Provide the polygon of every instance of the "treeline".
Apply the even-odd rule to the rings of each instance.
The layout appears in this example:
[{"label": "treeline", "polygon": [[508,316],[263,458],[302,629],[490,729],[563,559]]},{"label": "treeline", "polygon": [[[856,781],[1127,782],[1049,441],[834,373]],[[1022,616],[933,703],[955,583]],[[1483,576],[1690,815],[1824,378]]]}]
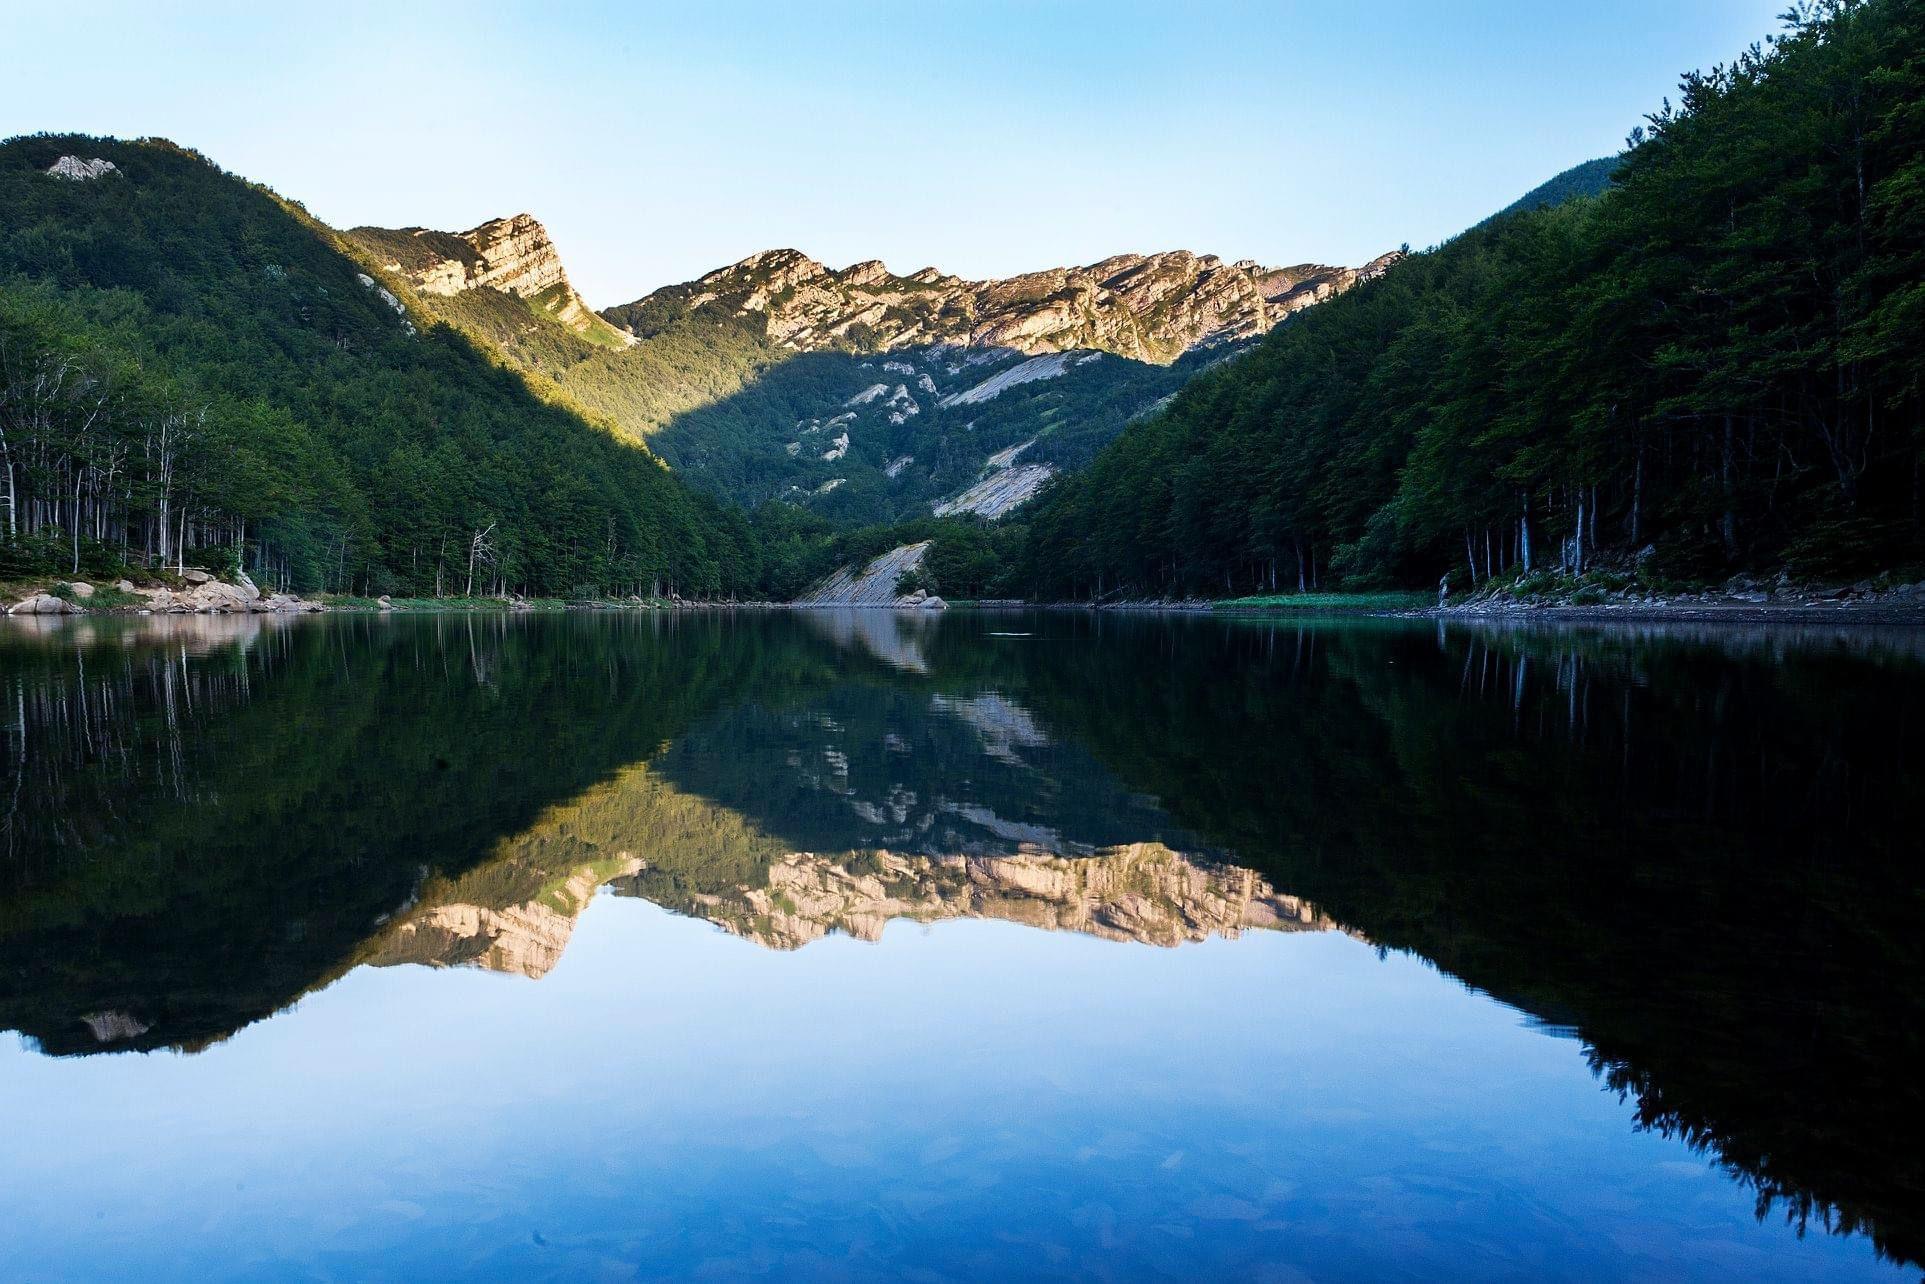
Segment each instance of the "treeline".
[{"label": "treeline", "polygon": [[[749,517],[682,485],[650,455],[535,397],[521,377],[492,363],[465,337],[442,325],[417,330],[363,280],[340,238],[293,206],[168,143],[40,136],[0,146],[0,578],[239,562],[266,585],[351,592],[754,595],[763,573]],[[44,172],[62,154],[111,159],[118,171],[90,181],[67,181]]]},{"label": "treeline", "polygon": [[199,398],[128,360],[106,343],[85,340],[86,324],[66,314],[50,293],[0,294],[0,535],[15,566],[0,562],[0,573],[62,562],[70,573],[112,561],[181,567],[190,548],[198,558],[208,545],[225,550],[244,543],[253,505],[248,488],[233,485],[232,473],[248,471],[256,444],[266,444],[281,426],[251,415],[237,422],[231,404]]},{"label": "treeline", "polygon": [[1843,578],[1920,558],[1920,378],[1925,332],[1925,0],[1833,0],[1788,14],[1786,33],[1682,84],[1682,96],[1637,131],[1604,195],[1498,218],[1275,330],[1251,356],[1193,382],[1163,416],[1133,429],[1038,504],[1021,579],[1036,595],[1221,594],[1384,582],[1477,584],[1554,565],[1579,573],[1607,564],[1660,578],[1703,579],[1782,566],[1801,576]]}]

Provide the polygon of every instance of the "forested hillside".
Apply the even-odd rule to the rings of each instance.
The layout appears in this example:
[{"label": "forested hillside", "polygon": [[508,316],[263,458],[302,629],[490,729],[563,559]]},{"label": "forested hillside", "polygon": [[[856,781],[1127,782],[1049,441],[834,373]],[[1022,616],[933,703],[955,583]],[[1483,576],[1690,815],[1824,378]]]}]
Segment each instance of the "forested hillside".
[{"label": "forested hillside", "polygon": [[575,293],[544,227],[523,213],[462,232],[362,227],[347,233],[408,304],[444,321],[525,374],[543,396],[655,450],[690,482],[752,509],[772,501],[798,506],[844,527],[968,511],[996,520],[1025,501],[1052,475],[1084,464],[1131,419],[1156,407],[1194,374],[1280,322],[1383,272],[1396,252],[1356,269],[1315,264],[1273,269],[1182,252],[1116,256],[1096,264],[973,283],[929,269],[901,278],[873,260],[836,271],[794,250],[770,250],[595,316]]},{"label": "forested hillside", "polygon": [[[300,589],[425,593],[678,591],[691,596],[753,591],[762,570],[746,515],[686,488],[648,453],[535,396],[520,375],[493,363],[464,336],[409,313],[350,257],[348,244],[293,205],[172,144],[43,135],[0,144],[0,578],[167,563],[243,564],[265,582]],[[47,172],[65,157],[110,162],[78,176]]]},{"label": "forested hillside", "polygon": [[1851,577],[1920,559],[1920,354],[1925,348],[1925,4],[1918,0],[1840,1],[1804,10],[1774,42],[1684,82],[1681,96],[1637,131],[1606,194],[1500,217],[1273,331],[1252,355],[1192,383],[1163,415],[1137,426],[1039,502],[1022,578],[1037,595],[1228,594],[1344,582],[1430,584],[1447,571],[1461,587],[1551,567],[1685,580],[1783,568],[1801,577]]},{"label": "forested hillside", "polygon": [[746,507],[777,499],[799,504],[842,524],[907,519],[958,506],[996,518],[1023,501],[1052,474],[1083,466],[1127,425],[1227,351],[1202,350],[1163,366],[1092,351],[1025,358],[1007,348],[971,351],[939,346],[872,355],[828,351],[794,355],[763,370],[737,393],[675,416],[649,443],[672,465]]},{"label": "forested hillside", "polygon": [[1553,207],[1577,198],[1597,196],[1608,190],[1621,160],[1617,155],[1594,159],[1569,168],[1540,184],[1484,222],[1514,213]]}]

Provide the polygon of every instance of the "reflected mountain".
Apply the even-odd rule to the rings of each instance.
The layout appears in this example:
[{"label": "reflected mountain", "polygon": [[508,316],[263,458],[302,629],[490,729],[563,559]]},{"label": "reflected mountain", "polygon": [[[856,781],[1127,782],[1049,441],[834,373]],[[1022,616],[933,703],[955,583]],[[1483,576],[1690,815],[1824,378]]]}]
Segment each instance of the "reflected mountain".
[{"label": "reflected mountain", "polygon": [[[1145,843],[1077,859],[1039,853],[1009,857],[922,857],[870,851],[841,863],[808,853],[789,853],[770,869],[767,887],[738,886],[731,895],[711,894],[693,898],[692,910],[727,930],[771,949],[795,949],[836,931],[866,941],[878,940],[888,922],[900,919],[923,923],[959,918],[997,919],[1046,930],[1072,931],[1107,940],[1171,947],[1216,936],[1233,938],[1246,930],[1326,930],[1335,926],[1297,898],[1276,892],[1248,869],[1197,863],[1158,844]],[[646,882],[633,875],[614,884],[619,892],[646,896]]]},{"label": "reflected mountain", "polygon": [[1603,1086],[1635,1100],[1641,1124],[1706,1150],[1769,1209],[1807,1226],[1868,1233],[1887,1256],[1925,1262],[1925,1170],[1911,1120],[1925,1105],[1925,890],[1916,855],[1925,816],[1925,647],[1912,630],[1468,627],[1365,621],[1293,623],[1057,613],[1021,616],[858,614],[267,619],[216,637],[201,619],[0,631],[0,1021],[53,1055],[207,1046],[363,964],[476,965],[538,978],[554,967],[595,889],[642,897],[773,949],[792,949],[835,932],[872,939],[887,921],[985,917],[1162,946],[1251,930],[1341,928],[1422,958],[1580,1042]]},{"label": "reflected mountain", "polygon": [[[1091,857],[1065,858],[1040,853],[1014,857],[919,857],[876,851],[835,859],[802,852],[785,854],[766,869],[766,884],[740,883],[708,891],[678,892],[665,888],[639,857],[583,866],[533,899],[501,906],[459,900],[416,908],[363,959],[370,965],[470,966],[539,980],[559,963],[580,914],[603,884],[618,895],[639,897],[708,922],[765,948],[790,951],[835,933],[874,942],[892,920],[927,923],[964,918],[1001,920],[1043,930],[1075,932],[1107,940],[1167,947],[1250,931],[1332,930],[1336,925],[1298,898],[1276,892],[1250,870],[1194,862],[1158,844],[1140,844]],[[146,1033],[124,1014],[116,1021],[89,1022],[94,1038],[106,1045]]]},{"label": "reflected mountain", "polygon": [[579,917],[598,888],[612,876],[619,877],[640,868],[641,861],[629,857],[611,866],[598,864],[581,867],[533,899],[499,906],[457,900],[416,910],[393,929],[365,961],[374,967],[415,964],[438,967],[469,966],[540,980],[559,963]]},{"label": "reflected mountain", "polygon": [[[759,714],[739,710],[688,736],[651,764],[637,764],[545,813],[527,831],[502,841],[487,864],[451,882],[430,884],[364,961],[374,964],[471,965],[538,978],[557,964],[578,916],[600,886],[706,921],[766,948],[795,949],[834,932],[872,942],[889,922],[985,918],[1165,947],[1248,930],[1326,930],[1335,926],[1298,898],[1278,892],[1249,870],[1147,841],[1106,849],[1065,842],[1053,827],[1005,821],[981,803],[953,801],[908,759],[909,742],[883,731],[892,780],[871,803],[851,783],[850,757],[877,727],[816,714],[768,728]],[[777,743],[776,796],[827,795],[833,831],[818,818],[804,823],[831,843],[828,853],[795,850],[733,809],[682,789],[671,774],[697,761],[758,775],[763,763],[730,756],[737,743],[784,727],[804,736],[822,762]],[[1003,719],[1021,716],[1020,708],[988,696],[966,704],[977,718],[937,719],[937,738],[955,741],[937,762],[965,761],[973,748],[987,758],[984,774],[1035,770],[1005,750]],[[879,829],[921,850],[862,846]],[[874,706],[884,716],[902,712],[886,694]],[[997,793],[1007,800],[1015,785],[1003,780]],[[1102,780],[1079,782],[1101,794]]]}]

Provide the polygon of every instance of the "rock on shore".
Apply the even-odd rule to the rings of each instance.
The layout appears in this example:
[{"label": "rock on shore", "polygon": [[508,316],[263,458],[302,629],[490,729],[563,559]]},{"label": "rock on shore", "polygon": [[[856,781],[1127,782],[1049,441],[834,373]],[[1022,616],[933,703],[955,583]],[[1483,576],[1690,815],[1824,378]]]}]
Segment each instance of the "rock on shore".
[{"label": "rock on shore", "polygon": [[[319,612],[325,608],[319,603],[308,601],[291,594],[263,594],[244,572],[237,575],[237,582],[227,582],[202,569],[190,568],[179,574],[185,586],[176,590],[165,586],[137,587],[128,580],[117,581],[115,590],[142,598],[138,611],[155,614],[213,614]],[[97,590],[92,584],[76,581],[63,586],[75,601],[51,592],[33,593],[8,609],[7,614],[19,616],[77,614],[88,609],[81,604],[95,597]]]}]

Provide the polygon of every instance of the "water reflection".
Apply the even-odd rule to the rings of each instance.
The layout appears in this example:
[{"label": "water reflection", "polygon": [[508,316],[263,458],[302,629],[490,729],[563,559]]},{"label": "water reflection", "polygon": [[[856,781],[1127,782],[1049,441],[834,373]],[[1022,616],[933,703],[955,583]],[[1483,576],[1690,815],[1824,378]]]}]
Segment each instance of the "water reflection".
[{"label": "water reflection", "polygon": [[773,949],[796,949],[833,932],[873,941],[889,921],[975,917],[1164,946],[1258,930],[1342,930],[1413,954],[1580,1040],[1597,1076],[1636,1103],[1638,1124],[1710,1152],[1771,1211],[1805,1225],[1866,1233],[1899,1261],[1925,1261],[1925,1181],[1914,1157],[1925,961],[1915,843],[1925,818],[1925,649],[1915,631],[1302,625],[1061,615],[1001,617],[859,612],[796,617],[664,615],[524,620],[478,617],[41,622],[0,632],[1,781],[0,1020],[51,1054],[209,1046],[365,964],[471,965],[540,978],[555,968],[597,887],[645,899]]}]

